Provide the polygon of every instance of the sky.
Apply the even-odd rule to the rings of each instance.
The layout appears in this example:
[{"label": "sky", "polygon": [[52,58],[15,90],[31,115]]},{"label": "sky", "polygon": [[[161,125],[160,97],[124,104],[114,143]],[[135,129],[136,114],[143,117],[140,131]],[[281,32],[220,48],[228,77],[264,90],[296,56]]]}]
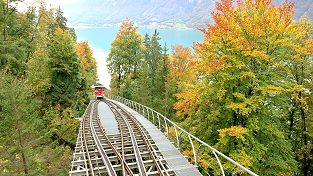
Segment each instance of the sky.
[{"label": "sky", "polygon": [[[63,7],[64,6],[68,5],[72,3],[78,3],[76,2],[85,1],[83,0],[45,0],[45,2],[48,6],[49,7],[55,8],[59,6]],[[21,11],[26,10],[28,6],[35,4],[38,4],[38,0],[24,0],[23,2],[18,5],[18,9]]]},{"label": "sky", "polygon": [[[90,46],[93,52],[93,55],[97,62],[98,81],[106,87],[109,88],[111,77],[109,73],[108,72],[106,60],[108,56],[109,55],[102,50],[102,49],[94,47],[95,46]],[[70,11],[66,11],[67,8],[62,8],[65,7],[70,7],[71,4],[75,3],[86,2],[86,0],[45,0],[46,5],[51,8],[56,8],[60,6],[61,6],[62,11],[64,11],[65,17],[67,17],[66,13],[70,13]],[[33,5],[38,1],[36,0],[24,0],[23,3],[17,5],[17,9],[20,11],[24,11],[27,10],[27,7]]]},{"label": "sky", "polygon": [[99,82],[105,86],[105,87],[110,88],[110,83],[111,77],[109,73],[108,72],[106,60],[108,56],[102,49],[96,48],[92,46],[91,45],[92,52],[93,50],[93,55],[95,58],[97,62],[97,69]]}]

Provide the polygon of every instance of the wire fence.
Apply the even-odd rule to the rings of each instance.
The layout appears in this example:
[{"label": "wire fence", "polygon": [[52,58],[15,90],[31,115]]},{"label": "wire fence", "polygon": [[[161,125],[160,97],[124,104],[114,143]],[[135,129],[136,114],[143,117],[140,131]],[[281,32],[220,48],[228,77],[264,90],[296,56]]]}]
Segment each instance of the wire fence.
[{"label": "wire fence", "polygon": [[196,167],[205,175],[237,175],[248,175],[257,176],[257,174],[227,156],[206,143],[195,136],[191,134],[184,129],[180,127],[172,121],[158,112],[148,107],[136,102],[122,97],[109,95],[108,97],[111,99],[122,103],[136,111],[142,115],[146,118],[162,131],[167,138],[182,152],[188,156],[188,160]]}]

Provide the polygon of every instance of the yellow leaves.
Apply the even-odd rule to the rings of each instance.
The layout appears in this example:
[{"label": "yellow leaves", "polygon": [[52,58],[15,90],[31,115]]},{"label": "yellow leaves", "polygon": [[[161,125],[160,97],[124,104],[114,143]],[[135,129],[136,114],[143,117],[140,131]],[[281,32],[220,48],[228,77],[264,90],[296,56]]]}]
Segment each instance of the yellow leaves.
[{"label": "yellow leaves", "polygon": [[128,45],[132,45],[134,42],[139,41],[141,42],[143,40],[141,34],[136,30],[138,29],[131,20],[127,19],[124,21],[123,21],[120,27],[115,39],[114,40],[112,44],[112,48],[114,46],[123,45],[127,46]]},{"label": "yellow leaves", "polygon": [[54,34],[57,36],[60,36],[68,34],[67,36],[69,36],[68,32],[67,32],[60,28],[58,28],[56,29]]},{"label": "yellow leaves", "polygon": [[245,95],[241,93],[235,92],[237,93],[233,93],[233,96],[239,99],[244,99],[245,97]]},{"label": "yellow leaves", "polygon": [[186,149],[182,152],[183,156],[188,156],[188,158],[189,158],[191,163],[194,163],[194,157],[192,149],[188,148]]},{"label": "yellow leaves", "polygon": [[267,85],[269,86],[264,86],[257,89],[260,90],[263,94],[278,95],[282,93],[288,91],[284,88],[279,86],[271,85]]},{"label": "yellow leaves", "polygon": [[239,93],[234,93],[233,96],[238,98],[243,102],[233,102],[229,103],[226,107],[229,109],[230,109],[243,116],[247,116],[253,112],[255,112],[257,109],[263,102],[263,98],[256,96],[248,98],[244,98],[244,95]]},{"label": "yellow leaves", "polygon": [[[238,150],[240,151],[232,152],[230,155],[231,158],[234,159],[234,160],[242,165],[247,168],[251,167],[253,164],[253,157],[249,156],[244,150]],[[236,167],[235,169],[234,167],[233,173],[237,173],[238,175],[242,175],[238,173],[240,173],[244,174],[243,173],[245,172],[240,169],[241,168]],[[225,168],[233,168],[234,166],[230,163],[226,163],[225,166]]]},{"label": "yellow leaves", "polygon": [[294,90],[292,91],[298,92],[302,92],[306,90],[306,89],[303,85],[299,85],[297,84],[295,85],[294,85],[292,89]]},{"label": "yellow leaves", "polygon": [[167,81],[171,82],[172,83],[178,83],[191,82],[196,80],[196,75],[194,70],[195,64],[196,66],[196,61],[190,49],[182,46],[178,45],[173,47],[173,54],[169,57],[169,61],[167,65],[169,70],[168,76],[167,77]]},{"label": "yellow leaves", "polygon": [[55,31],[55,33],[56,35],[60,35],[64,33],[64,32],[61,28],[57,28]]},{"label": "yellow leaves", "polygon": [[241,73],[239,78],[243,80],[244,79],[249,78],[247,79],[251,78],[255,78],[256,77],[255,73],[254,73],[250,71],[246,71],[248,72],[243,72]]},{"label": "yellow leaves", "polygon": [[250,113],[256,110],[256,107],[255,106],[249,107],[249,105],[245,102],[241,102],[243,103],[229,103],[231,104],[227,105],[227,108],[234,110],[236,112],[237,112],[242,115],[245,116],[249,115]]},{"label": "yellow leaves", "polygon": [[271,60],[270,59],[270,56],[265,53],[267,52],[263,51],[254,50],[252,51],[247,53],[247,57],[248,56],[262,60],[267,61]]},{"label": "yellow leaves", "polygon": [[238,137],[243,135],[247,133],[248,133],[248,129],[240,126],[233,126],[229,128],[223,128],[225,129],[218,130],[219,134],[220,137],[223,138],[226,136],[234,137]]},{"label": "yellow leaves", "polygon": [[88,71],[90,68],[95,67],[96,63],[95,60],[92,55],[92,52],[87,42],[80,42],[82,43],[77,43],[76,45],[76,49],[78,53],[78,54],[81,58],[81,60],[83,68],[84,71]]},{"label": "yellow leaves", "polygon": [[[310,94],[310,91],[303,85],[294,84],[293,86],[292,84],[290,89],[288,89],[288,93],[289,93],[292,100],[294,101],[306,111],[308,111],[310,107],[309,104],[310,98],[306,95]],[[301,96],[298,95],[301,93]]]},{"label": "yellow leaves", "polygon": [[187,91],[177,94],[176,95],[179,101],[174,104],[174,109],[178,110],[177,111],[177,116],[190,115],[194,112],[194,110],[198,105],[200,100],[200,96],[196,90],[187,90]]},{"label": "yellow leaves", "polygon": [[291,23],[292,19],[293,11],[293,3],[285,3],[279,6],[274,6],[270,0],[260,0],[256,1],[240,0],[236,1],[236,6],[233,1],[229,0],[225,0],[220,3],[216,3],[216,8],[218,12],[213,13],[213,19],[215,24],[208,26],[208,30],[206,32],[206,39],[215,41],[217,41],[213,39],[216,37],[221,38],[225,41],[231,41],[233,45],[238,46],[243,46],[251,41],[249,39],[257,39],[264,36],[270,36],[270,35],[283,33]]}]

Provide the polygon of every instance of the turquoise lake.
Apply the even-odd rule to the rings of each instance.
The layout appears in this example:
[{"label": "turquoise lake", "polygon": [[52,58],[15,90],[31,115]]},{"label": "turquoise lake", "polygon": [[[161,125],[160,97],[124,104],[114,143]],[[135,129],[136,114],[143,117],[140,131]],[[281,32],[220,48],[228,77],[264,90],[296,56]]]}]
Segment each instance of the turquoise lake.
[{"label": "turquoise lake", "polygon": [[[104,27],[100,28],[75,28],[76,33],[77,35],[78,41],[88,41],[93,51],[93,54],[97,62],[98,81],[108,88],[109,88],[110,82],[111,77],[108,71],[107,64],[106,60],[113,41],[118,31],[119,27]],[[202,34],[199,30],[185,29],[180,29],[171,28],[167,29],[160,29],[158,30],[160,38],[161,38],[160,43],[163,47],[165,43],[169,49],[174,45],[180,44],[186,47],[192,47],[193,43],[202,41]],[[154,33],[154,29],[144,28],[139,28],[139,32],[144,36],[147,32],[150,36]]]},{"label": "turquoise lake", "polygon": [[[112,27],[84,28],[75,28],[76,33],[79,41],[88,41],[91,46],[104,50],[104,52],[108,53],[112,43],[117,33],[119,28],[116,26]],[[170,49],[172,45],[180,44],[187,47],[191,47],[194,42],[202,42],[202,32],[198,30],[188,29],[182,29],[168,28],[166,29],[158,29],[159,35],[161,39],[160,43],[163,47],[165,43]],[[144,36],[146,33],[150,35],[154,34],[154,29],[146,28],[139,28],[139,32]]]}]

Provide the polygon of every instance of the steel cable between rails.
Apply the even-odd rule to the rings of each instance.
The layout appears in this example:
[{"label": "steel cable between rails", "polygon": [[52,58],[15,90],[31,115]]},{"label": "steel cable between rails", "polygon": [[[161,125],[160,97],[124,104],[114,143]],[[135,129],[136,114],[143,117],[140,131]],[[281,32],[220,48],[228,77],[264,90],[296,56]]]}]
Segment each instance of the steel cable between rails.
[{"label": "steel cable between rails", "polygon": [[[119,132],[120,132],[121,144],[121,154],[122,160],[124,164],[122,166],[123,176],[126,176],[126,173],[124,172],[125,170],[125,166],[128,167],[127,163],[125,159],[125,155],[124,142],[124,130],[123,130],[121,122],[118,120],[116,112],[115,111],[114,112],[112,108],[107,101],[108,100],[104,100],[104,101],[108,106],[113,113],[118,124]],[[130,171],[131,173],[131,175],[133,175],[132,171]]]},{"label": "steel cable between rails", "polygon": [[[121,163],[123,175],[125,174],[125,169],[127,173],[131,176],[133,176],[134,175],[130,168],[127,164],[124,158],[124,153],[123,155],[122,153],[122,157],[112,143],[107,135],[101,126],[100,119],[98,113],[97,114],[97,122],[101,130],[102,135],[105,137],[107,141],[113,152],[114,152],[118,159]],[[124,148],[123,150],[124,145],[123,147],[123,142],[122,143],[122,152],[123,154]],[[123,135],[122,137],[121,135],[121,140],[123,141]]]},{"label": "steel cable between rails", "polygon": [[[123,118],[123,116],[127,116],[135,125],[139,130],[141,134],[144,138],[144,141],[149,150],[150,156],[152,156],[154,162],[160,175],[162,175],[164,176],[164,174],[167,176],[171,176],[170,175],[160,159],[159,159],[155,149],[153,147],[146,133],[141,126],[140,126],[138,121],[134,118],[133,118],[131,114],[118,105],[110,101],[109,101],[110,103],[115,105],[117,108],[122,109],[120,110],[126,114],[126,115],[121,114]],[[165,172],[166,173],[163,173],[162,170]]]},{"label": "steel cable between rails", "polygon": [[[158,157],[158,156],[155,149],[153,147],[146,133],[142,128],[139,123],[135,118],[132,118],[132,115],[128,114],[130,113],[126,111],[121,108],[123,112],[127,114],[130,119],[134,122],[138,129],[140,129],[141,134],[144,136],[145,140],[144,140],[146,144],[149,148],[150,155],[151,154],[154,158],[154,160],[160,174],[163,175],[165,174],[162,172],[162,169],[163,169],[163,172],[164,171],[166,176],[170,176],[170,175],[167,171],[162,162]],[[159,164],[156,163],[158,162]],[[162,167],[161,169],[160,166]]]},{"label": "steel cable between rails", "polygon": [[[97,134],[93,121],[93,117],[97,116],[97,108],[94,108],[95,107],[94,105],[90,117],[89,123],[92,135],[93,138],[99,153],[101,156],[103,162],[107,170],[106,170],[108,175],[111,176],[117,176],[117,175],[110,161],[109,162],[109,158],[104,150],[101,142],[98,135]],[[99,101],[97,100],[95,104],[98,105]],[[99,128],[101,129],[102,128],[98,126],[98,128]],[[95,119],[96,121],[98,120],[96,119]]]},{"label": "steel cable between rails", "polygon": [[[123,118],[123,117],[113,105],[111,102],[107,101],[108,105],[110,104],[112,106],[109,106],[116,117],[121,117],[121,118],[125,124],[127,128],[130,135],[131,140],[134,151],[134,152],[136,159],[137,162],[136,163],[138,167],[139,172],[142,176],[146,176],[147,174],[146,170],[145,169],[145,165],[143,163],[142,156],[141,158],[139,147],[138,147],[136,139],[135,134],[128,121]],[[118,122],[118,118],[116,118],[117,120]]]}]

